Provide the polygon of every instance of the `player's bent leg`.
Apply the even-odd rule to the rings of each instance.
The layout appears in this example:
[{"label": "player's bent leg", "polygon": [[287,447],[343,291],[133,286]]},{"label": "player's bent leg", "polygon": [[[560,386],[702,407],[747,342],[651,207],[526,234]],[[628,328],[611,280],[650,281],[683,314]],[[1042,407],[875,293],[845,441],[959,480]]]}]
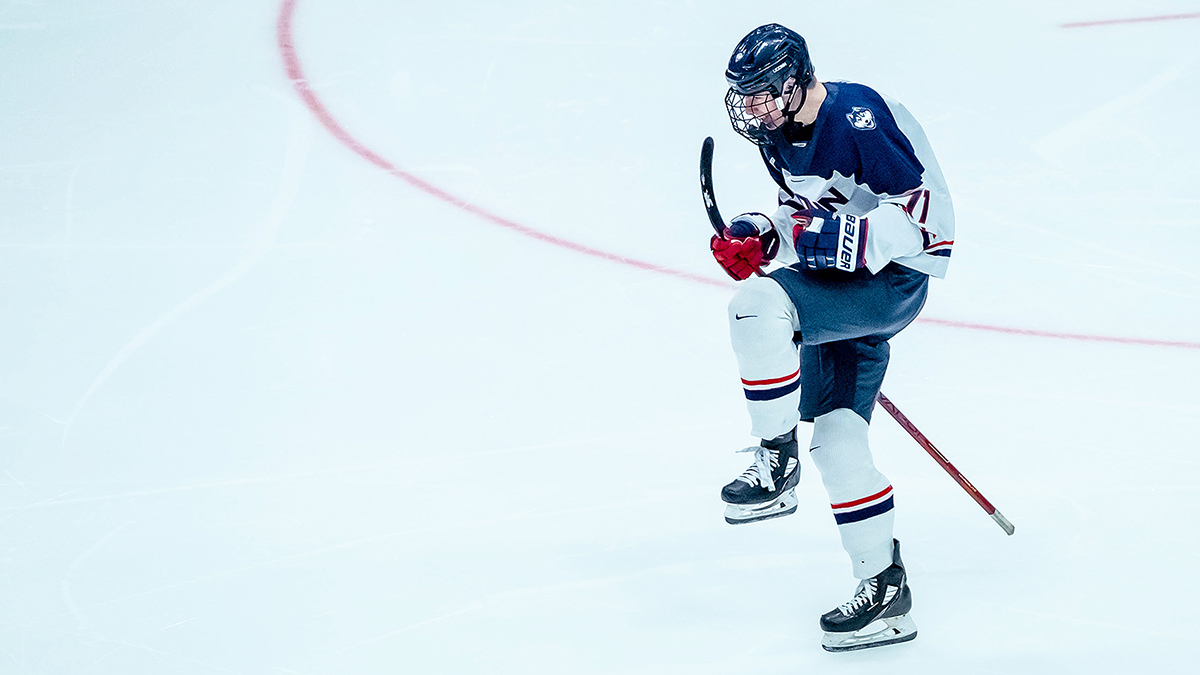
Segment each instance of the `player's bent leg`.
[{"label": "player's bent leg", "polygon": [[722,489],[722,500],[727,504],[725,518],[731,524],[748,523],[794,513],[798,505],[793,491],[799,480],[800,468],[796,435],[800,380],[798,351],[792,340],[797,324],[795,308],[785,291],[772,279],[755,277],[742,282],[729,305],[731,342],[736,356],[752,424],[751,433],[762,440],[760,445],[744,449],[755,453],[754,463],[737,478]]},{"label": "player's bent leg", "polygon": [[905,642],[915,638],[918,630],[909,615],[913,600],[897,542],[892,537],[894,518],[892,488],[888,480],[874,466],[868,444],[868,423],[858,413],[846,408],[840,408],[815,418],[810,453],[820,472],[829,496],[844,548],[850,556],[855,577],[861,580],[852,599],[823,615],[819,622],[825,634],[821,645],[828,651],[849,651]]},{"label": "player's bent leg", "polygon": [[854,576],[859,579],[868,579],[878,574],[892,563],[894,511],[891,484],[874,466],[868,443],[868,422],[848,408],[840,408],[815,418],[810,454],[819,471],[828,494],[844,548],[851,558]]},{"label": "player's bent leg", "polygon": [[772,439],[785,434],[796,426],[798,418],[800,375],[798,350],[792,340],[799,325],[795,308],[787,294],[778,283],[768,277],[754,277],[740,284],[728,307],[731,341],[737,360],[752,424],[751,435],[764,439]]}]

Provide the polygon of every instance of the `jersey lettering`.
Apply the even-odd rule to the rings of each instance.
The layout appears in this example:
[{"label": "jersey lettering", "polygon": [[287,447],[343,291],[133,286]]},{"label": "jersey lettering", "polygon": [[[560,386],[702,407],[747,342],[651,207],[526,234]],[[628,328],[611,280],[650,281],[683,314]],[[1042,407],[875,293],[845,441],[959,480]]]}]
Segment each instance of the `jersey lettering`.
[{"label": "jersey lettering", "polygon": [[848,203],[849,199],[835,188],[831,188],[826,196],[819,200],[818,203],[823,209],[832,212],[836,212],[838,207]]},{"label": "jersey lettering", "polygon": [[826,195],[820,199],[815,203],[809,199],[801,195],[794,195],[781,205],[786,205],[798,210],[823,210],[836,213],[839,207],[849,203],[849,198],[835,188],[830,188]]},{"label": "jersey lettering", "polygon": [[795,195],[793,197],[785,201],[782,205],[791,207],[797,211],[814,210],[816,206],[806,197]]}]

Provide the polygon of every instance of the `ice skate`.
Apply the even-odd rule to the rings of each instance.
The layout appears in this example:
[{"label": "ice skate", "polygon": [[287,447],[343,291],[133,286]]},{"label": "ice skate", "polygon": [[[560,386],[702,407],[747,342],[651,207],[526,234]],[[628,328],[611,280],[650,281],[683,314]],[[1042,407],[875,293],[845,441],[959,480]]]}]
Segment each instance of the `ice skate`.
[{"label": "ice skate", "polygon": [[797,502],[794,489],[799,482],[800,466],[798,458],[798,447],[794,430],[775,439],[763,440],[760,446],[747,448],[739,452],[755,452],[755,461],[743,474],[723,488],[721,494],[722,500],[727,503],[725,518],[729,524],[743,524],[788,515],[797,511]]},{"label": "ice skate", "polygon": [[823,615],[820,620],[821,629],[826,631],[821,645],[826,651],[837,652],[864,649],[914,640],[918,630],[908,614],[911,608],[912,600],[899,550],[899,542],[894,539],[893,564],[876,576],[861,582],[855,595],[850,601]]}]

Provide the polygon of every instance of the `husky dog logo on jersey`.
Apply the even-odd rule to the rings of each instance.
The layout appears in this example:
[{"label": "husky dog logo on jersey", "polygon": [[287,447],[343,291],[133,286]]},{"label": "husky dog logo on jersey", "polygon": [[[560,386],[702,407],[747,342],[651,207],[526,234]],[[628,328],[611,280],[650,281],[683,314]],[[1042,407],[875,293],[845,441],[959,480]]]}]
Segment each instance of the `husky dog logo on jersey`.
[{"label": "husky dog logo on jersey", "polygon": [[876,124],[874,116],[870,109],[862,107],[852,107],[851,112],[846,115],[853,127],[859,130],[870,130],[875,128]]}]

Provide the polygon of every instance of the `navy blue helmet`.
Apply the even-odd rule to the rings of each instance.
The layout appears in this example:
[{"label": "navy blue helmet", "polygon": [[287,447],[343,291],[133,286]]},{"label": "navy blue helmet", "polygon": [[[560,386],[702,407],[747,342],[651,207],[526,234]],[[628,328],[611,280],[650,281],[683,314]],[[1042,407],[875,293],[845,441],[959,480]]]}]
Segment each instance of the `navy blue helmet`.
[{"label": "navy blue helmet", "polygon": [[726,96],[726,103],[732,124],[738,133],[760,145],[770,143],[774,130],[766,128],[762,121],[745,109],[745,97],[760,94],[768,94],[777,101],[778,107],[783,111],[787,102],[783,100],[785,83],[790,78],[795,77],[797,90],[801,95],[801,107],[814,77],[814,71],[804,38],[796,32],[778,24],[767,24],[752,31],[739,42],[728,64],[725,76],[731,88]]},{"label": "navy blue helmet", "polygon": [[742,95],[748,95],[770,92],[776,97],[782,96],[784,82],[790,77],[795,77],[798,86],[805,90],[813,81],[813,68],[804,37],[780,24],[767,24],[756,29],[743,38],[736,47],[727,67],[726,78],[733,90]]}]

